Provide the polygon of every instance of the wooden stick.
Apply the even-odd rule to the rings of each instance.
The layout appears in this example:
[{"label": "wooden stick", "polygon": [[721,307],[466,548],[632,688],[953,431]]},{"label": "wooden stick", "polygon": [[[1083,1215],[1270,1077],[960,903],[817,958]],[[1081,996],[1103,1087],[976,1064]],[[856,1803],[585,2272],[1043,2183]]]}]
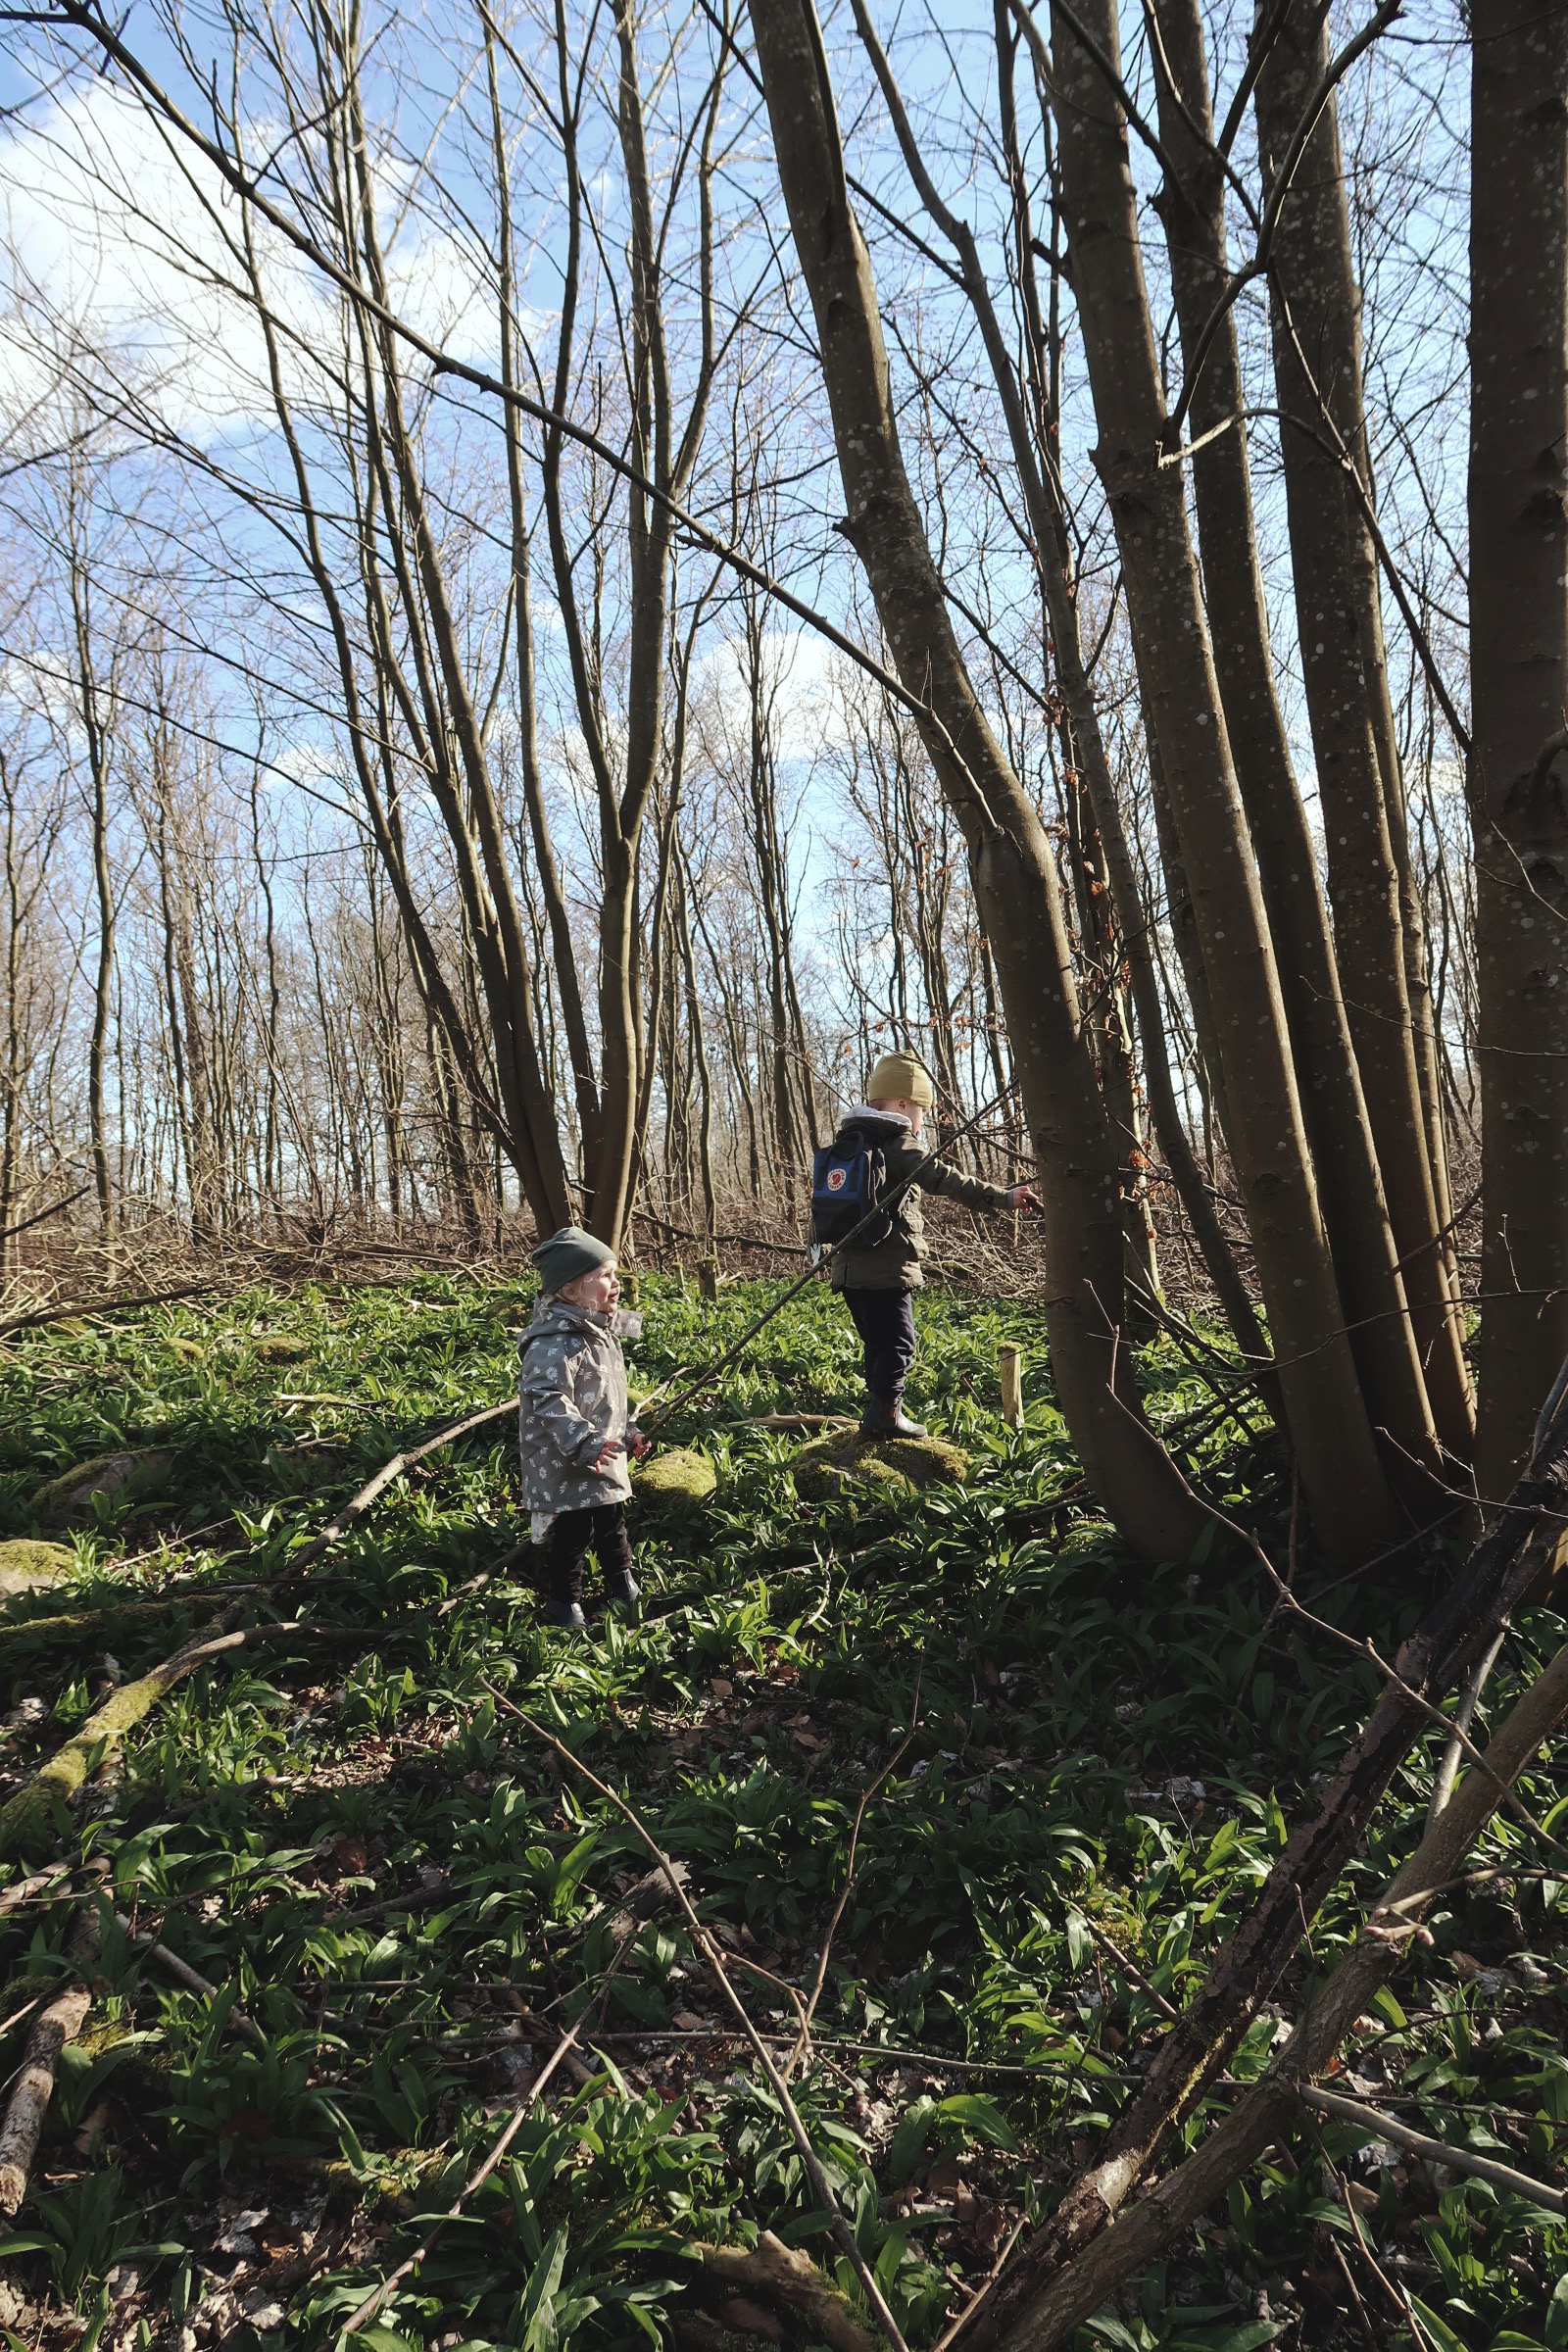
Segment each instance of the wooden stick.
[{"label": "wooden stick", "polygon": [[503,1403],[483,1408],[446,1427],[427,1440],[393,1456],[340,1510],[304,1550],[289,1561],[278,1582],[283,1585],[297,1578],[340,1539],[405,1470],[471,1431],[494,1422],[516,1410],[515,1398],[509,1398]]},{"label": "wooden stick", "polygon": [[[1566,1643],[1523,1693],[1490,1741],[1485,1769],[1472,1769],[1385,1891],[1354,1945],[1308,2002],[1286,2044],[1262,2079],[1192,2154],[1076,2253],[1040,2292],[1011,2314],[1000,2340],[1005,2352],[1055,2352],[1130,2275],[1145,2269],[1288,2129],[1313,2074],[1323,2069],[1391,1972],[1411,1932],[1414,1911],[1449,1879],[1500,1805],[1499,1785],[1510,1784],[1568,1712],[1568,1650]],[[1445,2150],[1440,2161],[1455,2164],[1459,2151]],[[1520,2191],[1541,2201],[1537,2182]]]},{"label": "wooden stick", "polygon": [[917,1673],[909,1727],[891,1758],[860,1794],[850,1840],[843,1887],[820,1946],[811,1990],[802,2017],[798,2039],[784,2070],[787,2078],[804,2059],[809,2047],[811,2026],[824,1986],[832,1944],[855,1885],[858,1842],[865,1812],[905,1756],[919,1728],[919,1701],[924,1659],[922,1655]]},{"label": "wooden stick", "polygon": [[1007,1426],[1015,1429],[1023,1427],[1022,1382],[1022,1349],[1013,1344],[1001,1344],[998,1349],[998,1363],[1002,1401],[1002,1417]]},{"label": "wooden stick", "polygon": [[89,1989],[75,1984],[59,1992],[36,2019],[29,2035],[25,2055],[0,2130],[0,2212],[12,2218],[22,2204],[53,2090],[60,2057],[66,2045],[76,2038],[87,2017],[92,1997]]},{"label": "wooden stick", "polygon": [[1424,2160],[1482,2179],[1504,2191],[1524,2198],[1560,2218],[1568,2211],[1568,2192],[1542,2182],[1493,2159],[1451,2145],[1417,2131],[1360,2101],[1313,2084],[1300,2090],[1301,2102],[1319,2112],[1354,2123],[1421,2156]]},{"label": "wooden stick", "polygon": [[[135,1930],[128,1916],[116,1912],[116,1924],[131,1945],[145,1952],[186,1988],[212,2001],[219,1997],[219,1988],[163,1943]],[[256,2045],[264,2049],[268,2038],[262,2029],[236,2004],[229,2009],[227,2022]]]},{"label": "wooden stick", "polygon": [[344,2334],[357,2333],[375,2316],[395,2287],[418,2266],[434,2246],[448,2223],[460,2216],[465,2204],[488,2180],[504,2157],[548,2080],[565,2060],[582,2027],[579,2019],[562,2036],[553,2055],[527,2088],[519,2094],[509,2122],[475,2171],[471,2174],[447,2213],[440,2217],[422,2241],[358,2307],[343,2327]]},{"label": "wooden stick", "polygon": [[[0,2132],[0,2213],[12,2218],[22,2204],[52,2096],[61,2053],[79,2034],[91,2005],[91,1987],[78,1981],[62,1986],[35,2019]],[[97,1908],[89,1903],[78,1912],[68,1941],[68,1956],[77,1968],[89,1974],[97,1956],[102,1922]]]}]

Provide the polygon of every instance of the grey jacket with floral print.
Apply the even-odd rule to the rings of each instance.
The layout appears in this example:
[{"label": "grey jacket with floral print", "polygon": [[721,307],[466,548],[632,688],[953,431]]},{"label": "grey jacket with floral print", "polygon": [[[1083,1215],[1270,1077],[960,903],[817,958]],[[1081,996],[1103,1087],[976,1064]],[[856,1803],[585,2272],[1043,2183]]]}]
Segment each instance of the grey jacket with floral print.
[{"label": "grey jacket with floral print", "polygon": [[607,1442],[617,1439],[624,1449],[628,1435],[627,1378],[620,1338],[637,1336],[642,1318],[633,1314],[594,1312],[550,1294],[538,1299],[532,1320],[519,1337],[519,1444],[523,1508],[551,1512],[602,1507],[625,1500],[631,1494],[626,1451],[618,1452],[603,1470],[594,1467]]}]

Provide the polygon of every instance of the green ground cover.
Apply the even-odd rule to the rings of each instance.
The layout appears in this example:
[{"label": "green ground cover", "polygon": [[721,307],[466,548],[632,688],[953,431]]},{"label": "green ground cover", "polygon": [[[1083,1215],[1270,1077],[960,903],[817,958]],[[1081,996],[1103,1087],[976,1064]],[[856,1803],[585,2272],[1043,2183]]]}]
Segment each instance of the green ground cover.
[{"label": "green ground cover", "polygon": [[[798,2098],[837,2196],[912,2346],[930,2345],[1012,2234],[1081,2165],[1160,2033],[1376,1693],[1372,1670],[1281,1625],[1255,1562],[1221,1543],[1154,1571],[1132,1563],[1093,1515],[1065,1443],[1031,1313],[928,1294],[913,1402],[970,1457],[967,1484],[801,1501],[789,1472],[802,1438],[743,1418],[854,1407],[854,1338],[829,1297],[808,1293],[668,1435],[715,1464],[712,1498],[638,1505],[642,1609],[576,1640],[543,1630],[514,1517],[512,1435],[504,1423],[416,1468],[292,1592],[262,1590],[351,1492],[405,1443],[509,1392],[524,1289],[428,1277],[395,1288],[330,1287],[30,1333],[0,1357],[0,1539],[37,1536],[36,1493],[93,1456],[167,1455],[76,1522],[71,1575],[0,1601],[0,1796],[13,1796],[102,1706],[229,1606],[253,1636],[180,1683],[43,1822],[40,1853],[0,1860],[0,1899],[50,1856],[98,1869],[0,1910],[0,2071],[19,2066],[35,1996],[60,1975],[89,1892],[101,1936],[87,2034],[66,2056],[32,2191],[0,2256],[0,2322],[13,2345],[585,2346],[762,2341],[704,2279],[695,2247],[777,2231],[856,2292],[778,2107],[675,1913],[636,1891],[649,1858],[624,1819],[487,1693],[509,1694],[638,1808],[736,1965],[754,2017],[783,2035],[815,1979],[861,1792],[906,1743],[866,1815]],[[1568,2229],[1508,2195],[1304,2117],[1298,2135],[1080,2340],[1132,2352],[1249,2352],[1256,2345],[1568,2346]],[[1507,1822],[1484,1853],[1514,1875],[1453,1895],[1346,2055],[1349,2086],[1438,2136],[1558,2180],[1568,2118],[1557,1849]],[[1290,1492],[1266,1446],[1212,1423],[1207,1390],[1163,1348],[1142,1359],[1152,1411],[1215,1498],[1252,1515],[1285,1560]],[[649,1279],[632,1386],[647,1392],[714,1354],[756,1311],[766,1286],[738,1284],[711,1306]],[[1411,1760],[1275,2006],[1283,2017],[1419,1831],[1432,1754]],[[587,2055],[555,2074],[489,2180],[356,2340],[347,2319],[429,2232],[575,2018]],[[1297,1584],[1322,1616],[1391,1648],[1422,1594],[1333,1575],[1302,1546]],[[1488,1705],[1501,1706],[1562,1631],[1540,1610],[1513,1637]],[[999,1420],[994,1353],[1002,1338],[1027,1348],[1025,1429]],[[1568,1810],[1551,1758],[1524,1788],[1549,1831]],[[1260,2019],[1232,2072],[1254,2075],[1282,2026]],[[138,1937],[152,1936],[217,1990],[192,1991]]]}]

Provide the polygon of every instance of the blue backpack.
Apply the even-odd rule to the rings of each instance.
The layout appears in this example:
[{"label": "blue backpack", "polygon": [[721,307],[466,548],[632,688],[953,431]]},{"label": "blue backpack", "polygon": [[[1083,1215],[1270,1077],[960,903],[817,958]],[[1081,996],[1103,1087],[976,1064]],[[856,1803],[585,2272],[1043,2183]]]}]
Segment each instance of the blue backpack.
[{"label": "blue backpack", "polygon": [[886,1163],[881,1150],[865,1141],[861,1130],[851,1126],[814,1153],[811,1200],[811,1229],[813,1241],[821,1250],[839,1248],[853,1237],[857,1248],[871,1250],[887,1240],[895,1230],[894,1215],[880,1205],[887,1181]]}]

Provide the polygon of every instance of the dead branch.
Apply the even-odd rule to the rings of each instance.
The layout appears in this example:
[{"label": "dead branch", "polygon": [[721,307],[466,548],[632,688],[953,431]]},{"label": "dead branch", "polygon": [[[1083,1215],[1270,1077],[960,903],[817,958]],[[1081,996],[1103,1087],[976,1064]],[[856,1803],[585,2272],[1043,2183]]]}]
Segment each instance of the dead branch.
[{"label": "dead branch", "polygon": [[[127,1916],[116,1912],[116,1924],[130,1945],[144,1952],[184,1987],[211,2001],[219,1999],[219,1988],[163,1943],[136,1930]],[[267,2037],[262,2029],[236,2004],[228,2011],[228,2023],[257,2046],[266,2048]]]},{"label": "dead branch", "polygon": [[[1396,1768],[1430,1723],[1451,1737],[1454,1727],[1435,1703],[1471,1674],[1522,1596],[1555,1560],[1568,1511],[1568,1411],[1556,1413],[1531,1461],[1457,1577],[1389,1665],[1363,1644],[1351,1643],[1385,1679],[1383,1694],[1309,1816],[1294,1829],[1252,1909],[1217,1952],[1202,1985],[1154,2053],[1143,2083],[1117,2120],[1099,2156],[1022,2251],[965,2340],[981,2351],[1021,2326],[1055,2271],[1065,2274],[1116,2214],[1220,2071],[1297,1950],[1303,1921],[1310,1922],[1355,1849]],[[1264,1553],[1258,1553],[1284,1607],[1344,1642],[1349,1639],[1301,1608]],[[1499,1751],[1494,1739],[1474,1781],[1485,1784]],[[1222,1520],[1250,1547],[1248,1532]]]},{"label": "dead branch", "polygon": [[313,1563],[337,1543],[404,1471],[471,1431],[492,1423],[516,1410],[514,1398],[484,1408],[447,1426],[427,1440],[393,1456],[341,1509],[311,1543],[289,1561],[277,1582],[284,1585],[304,1574]]},{"label": "dead branch", "polygon": [[0,2130],[0,2212],[13,2217],[22,2203],[54,2087],[59,2060],[65,2046],[78,2036],[92,2003],[89,1989],[74,1984],[56,1996],[36,2019],[28,2038],[25,2056]]},{"label": "dead branch", "polygon": [[[79,2034],[92,2003],[91,1986],[76,1981],[62,1987],[35,2019],[0,2131],[0,2213],[12,2218],[23,2202],[53,2092],[60,2058],[64,2048]],[[88,1905],[79,1912],[68,1944],[71,1960],[81,1970],[90,1971],[99,1946],[100,1919],[96,1906]]]},{"label": "dead branch", "polygon": [[369,2323],[398,2285],[425,2259],[450,2222],[459,2218],[465,2205],[498,2167],[549,2079],[565,2061],[582,2027],[580,2019],[561,2036],[552,2055],[533,2082],[518,2096],[511,2118],[482,2162],[471,2173],[445,2215],[441,2216],[416,2248],[360,2304],[342,2328],[345,2335],[357,2333]]},{"label": "dead branch", "polygon": [[1351,2122],[1422,2157],[1425,2161],[1484,2180],[1508,2193],[1522,2197],[1560,2218],[1568,2211],[1568,2192],[1542,2182],[1510,2167],[1420,2132],[1363,2102],[1314,2085],[1300,2091],[1302,2103],[1324,2114]]},{"label": "dead branch", "polygon": [[[1013,2317],[1001,2340],[1004,2352],[1053,2352],[1112,2294],[1121,2280],[1148,2266],[1275,2141],[1286,2135],[1312,2075],[1323,2068],[1396,1964],[1421,1907],[1447,1882],[1499,1807],[1497,1782],[1512,1783],[1568,1711],[1568,1649],[1566,1644],[1520,1698],[1488,1745],[1489,1771],[1472,1770],[1386,1890],[1348,1955],[1303,2010],[1288,2041],[1262,2080],[1192,2156],[1094,2238]],[[1541,2183],[1530,2183],[1528,2192],[1541,2202]],[[1440,2161],[1453,2163],[1454,2152],[1446,2150]]]},{"label": "dead branch", "polygon": [[755,2248],[699,2246],[705,2273],[726,2287],[759,2291],[786,2305],[805,2319],[812,2335],[827,2343],[834,2352],[872,2352],[873,2340],[859,2323],[851,2304],[807,2256],[783,2243],[771,2230],[763,2230]]},{"label": "dead branch", "polygon": [[919,1725],[919,1702],[924,1661],[922,1656],[917,1672],[909,1727],[891,1758],[862,1791],[857,1809],[847,1857],[844,1885],[820,1946],[812,1986],[803,2014],[796,2045],[785,2065],[784,2074],[789,2078],[809,2050],[811,2025],[824,1986],[832,1944],[855,1885],[859,1835],[867,1809],[895,1771],[916,1736]]}]

